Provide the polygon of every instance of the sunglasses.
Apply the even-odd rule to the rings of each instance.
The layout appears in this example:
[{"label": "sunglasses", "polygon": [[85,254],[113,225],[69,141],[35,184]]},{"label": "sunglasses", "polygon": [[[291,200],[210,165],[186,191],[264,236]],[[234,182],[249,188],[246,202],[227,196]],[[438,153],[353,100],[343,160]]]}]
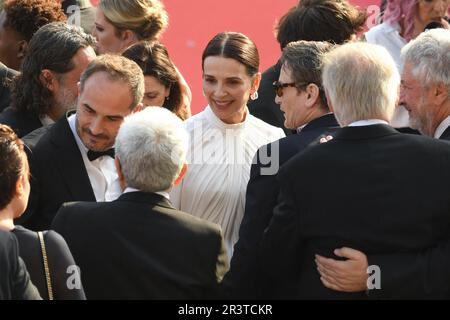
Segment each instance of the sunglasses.
[{"label": "sunglasses", "polygon": [[283,88],[288,87],[294,87],[296,86],[295,82],[289,83],[283,83],[278,81],[274,81],[272,85],[273,85],[275,91],[277,96],[280,97],[282,97],[283,93]]}]

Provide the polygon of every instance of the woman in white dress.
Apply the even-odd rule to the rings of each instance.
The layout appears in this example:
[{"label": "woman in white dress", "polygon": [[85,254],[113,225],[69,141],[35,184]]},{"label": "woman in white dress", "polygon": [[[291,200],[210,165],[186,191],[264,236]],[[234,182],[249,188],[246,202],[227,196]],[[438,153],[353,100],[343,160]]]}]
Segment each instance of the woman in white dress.
[{"label": "woman in white dress", "polygon": [[244,212],[246,187],[248,183],[251,163],[258,148],[284,136],[282,129],[274,127],[249,114],[247,103],[249,99],[256,99],[261,76],[259,69],[259,56],[255,44],[246,36],[240,33],[225,32],[217,35],[207,44],[202,56],[203,82],[204,94],[209,104],[203,111],[187,120],[185,125],[190,137],[190,147],[188,153],[188,168],[187,173],[181,184],[172,191],[171,197],[173,204],[181,210],[220,225],[226,242],[230,259],[233,247],[237,240],[240,225]]}]

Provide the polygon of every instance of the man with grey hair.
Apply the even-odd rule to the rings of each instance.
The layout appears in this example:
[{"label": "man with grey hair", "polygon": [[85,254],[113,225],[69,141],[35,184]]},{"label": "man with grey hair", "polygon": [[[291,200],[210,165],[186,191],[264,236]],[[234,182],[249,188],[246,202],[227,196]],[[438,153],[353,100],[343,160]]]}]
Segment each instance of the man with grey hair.
[{"label": "man with grey hair", "polygon": [[[408,44],[402,51],[402,57],[405,62],[401,83],[400,100],[408,110],[410,115],[411,126],[428,136],[443,140],[450,140],[450,30],[442,29],[434,29],[422,34]],[[427,257],[433,257],[437,254],[442,257],[430,261],[439,261],[441,273],[433,279],[441,283],[433,283],[431,287],[438,288],[442,291],[449,288],[442,288],[442,284],[449,282],[442,281],[450,268],[445,266],[450,253],[446,254],[445,242],[442,247],[438,247],[422,255],[386,256],[367,257],[363,252],[349,248],[339,249],[340,256],[348,260],[340,261],[318,257],[318,266],[327,287],[335,290],[351,292],[366,287],[368,260],[382,261],[383,268],[383,287],[387,290],[393,286],[403,285],[410,290],[421,290],[420,287],[412,288],[407,285],[411,279],[428,279],[426,268],[428,268]],[[404,270],[411,270],[411,265],[417,266],[415,273],[398,273],[397,269],[401,269],[400,263],[404,264]],[[377,297],[377,290],[371,292],[371,296]],[[430,270],[436,270],[436,266],[431,266]]]},{"label": "man with grey hair", "polygon": [[141,110],[144,91],[144,78],[142,71],[136,63],[124,57],[113,55],[102,55],[93,60],[82,74],[78,88],[78,100],[76,113],[66,115],[52,126],[32,149],[29,157],[32,176],[30,198],[27,209],[19,222],[33,230],[43,230],[49,227],[54,216],[62,203],[70,201],[111,201],[117,199],[121,192],[118,176],[114,164],[114,146],[117,133],[124,118],[130,114]]},{"label": "man with grey hair", "polygon": [[127,117],[120,129],[116,141],[116,165],[124,191],[118,199],[109,203],[92,203],[84,202],[65,204],[59,211],[53,223],[53,228],[65,238],[81,269],[83,286],[89,299],[204,299],[216,297],[218,285],[227,269],[227,259],[224,242],[218,226],[177,210],[171,205],[168,193],[173,186],[180,181],[186,169],[187,134],[180,119],[166,109],[157,107],[149,107],[137,114]]},{"label": "man with grey hair", "polygon": [[402,58],[405,63],[402,75],[402,80],[400,100],[408,111],[410,116],[410,126],[425,135],[439,139],[450,140],[450,30],[446,29],[434,29],[423,33],[404,47],[402,51]]},{"label": "man with grey hair", "polygon": [[[447,143],[419,135],[402,134],[388,125],[395,107],[400,79],[396,66],[386,49],[376,45],[365,43],[348,43],[326,54],[323,73],[323,82],[330,106],[342,128],[334,136],[329,142],[312,146],[294,157],[282,167],[279,174],[280,188],[280,200],[262,242],[263,264],[268,277],[285,286],[279,297],[316,299],[339,298],[367,299],[364,287],[353,293],[333,291],[323,285],[324,277],[319,276],[315,263],[317,255],[328,258],[337,258],[340,254],[335,248],[348,247],[356,248],[368,254],[395,254],[419,252],[426,248],[433,248],[450,234],[450,194],[447,187],[450,176],[450,148]],[[411,279],[411,284],[391,286],[388,291],[383,285],[383,271],[385,266],[378,260],[368,261],[378,275],[373,284],[382,298],[402,298],[441,297],[441,292],[431,289],[426,296],[409,289],[422,286],[422,279]],[[417,267],[415,263],[397,272],[406,273]]]},{"label": "man with grey hair", "polygon": [[77,98],[77,85],[81,74],[96,56],[93,46],[95,42],[93,37],[83,32],[80,28],[62,23],[54,22],[41,27],[31,38],[24,60],[21,74],[14,78],[12,85],[12,96],[11,107],[5,109],[0,115],[0,123],[7,124],[21,137],[43,126],[52,124],[64,116],[68,110],[75,109]]},{"label": "man with grey hair", "polygon": [[234,298],[268,298],[272,291],[269,284],[260,277],[257,249],[264,231],[270,221],[274,207],[276,206],[279,189],[277,175],[279,167],[323,134],[331,133],[339,127],[328,107],[322,83],[322,58],[333,46],[326,42],[298,41],[289,43],[283,50],[281,61],[282,66],[279,78],[273,85],[276,93],[275,103],[279,104],[285,118],[285,128],[297,130],[298,134],[288,136],[265,146],[261,147],[257,152],[251,168],[250,179],[247,187],[245,213],[240,227],[239,238],[231,262],[231,267],[224,283],[228,283],[231,287],[230,295]]}]

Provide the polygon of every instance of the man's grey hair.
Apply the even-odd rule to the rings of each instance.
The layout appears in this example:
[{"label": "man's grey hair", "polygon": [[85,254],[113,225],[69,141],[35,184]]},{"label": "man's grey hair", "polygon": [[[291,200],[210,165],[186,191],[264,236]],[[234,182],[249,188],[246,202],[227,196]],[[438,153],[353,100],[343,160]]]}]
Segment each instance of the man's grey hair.
[{"label": "man's grey hair", "polygon": [[401,57],[405,63],[409,63],[413,65],[412,73],[425,87],[437,83],[443,83],[447,88],[450,95],[450,30],[440,28],[430,30],[421,34],[415,39],[409,42],[402,50]]},{"label": "man's grey hair", "polygon": [[188,136],[184,128],[182,120],[165,108],[157,107],[150,107],[126,117],[118,133],[115,144],[116,154],[120,162],[125,181],[127,186],[138,189],[144,192],[156,192],[169,190],[180,173],[183,166],[186,161],[186,157]]},{"label": "man's grey hair", "polygon": [[359,42],[345,44],[331,51],[324,57],[323,84],[328,97],[333,107],[334,113],[340,125],[345,126],[355,121],[367,119],[385,119],[389,121],[392,117],[398,96],[398,91],[400,80],[400,76],[394,61],[386,49],[378,45]]},{"label": "man's grey hair", "polygon": [[298,91],[305,89],[308,84],[315,83],[319,88],[321,105],[328,110],[328,108],[325,93],[322,84],[322,75],[323,57],[333,46],[332,44],[327,42],[305,41],[297,41],[289,43],[283,50],[283,53],[281,59],[282,68],[286,68],[291,71],[292,77]]}]

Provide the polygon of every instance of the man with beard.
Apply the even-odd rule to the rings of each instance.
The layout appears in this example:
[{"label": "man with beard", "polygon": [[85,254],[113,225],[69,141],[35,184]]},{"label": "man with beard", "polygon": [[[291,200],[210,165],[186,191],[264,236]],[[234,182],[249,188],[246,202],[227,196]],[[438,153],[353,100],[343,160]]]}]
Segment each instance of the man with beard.
[{"label": "man with beard", "polygon": [[46,25],[37,31],[31,40],[24,60],[22,73],[13,80],[12,87],[12,96],[11,107],[7,108],[0,116],[0,123],[8,124],[21,138],[36,129],[53,123],[59,119],[69,110],[75,108],[77,96],[77,85],[81,74],[87,66],[96,56],[93,47],[94,39],[83,32],[80,28],[62,23],[56,22]]},{"label": "man with beard", "polygon": [[114,147],[116,135],[125,116],[141,109],[144,90],[144,77],[138,65],[125,57],[109,55],[102,55],[91,62],[81,77],[78,89],[78,99],[76,113],[62,117],[42,136],[29,155],[31,166],[31,192],[27,210],[19,222],[31,229],[40,230],[49,228],[53,218],[59,208],[64,202],[75,201],[113,201],[121,194],[119,179],[114,163]]},{"label": "man with beard", "polygon": [[409,112],[411,128],[419,130],[424,135],[444,140],[450,140],[450,30],[445,29],[435,29],[424,33],[405,47],[402,53],[405,64],[402,75],[400,101]]}]

